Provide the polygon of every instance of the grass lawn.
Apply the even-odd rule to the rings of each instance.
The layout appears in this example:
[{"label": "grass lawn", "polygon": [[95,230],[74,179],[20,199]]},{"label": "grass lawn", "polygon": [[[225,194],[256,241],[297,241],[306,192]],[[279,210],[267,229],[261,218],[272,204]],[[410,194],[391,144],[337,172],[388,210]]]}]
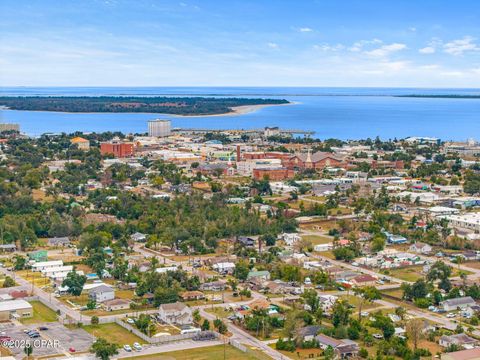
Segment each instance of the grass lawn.
[{"label": "grass lawn", "polygon": [[[292,359],[314,359],[323,358],[323,350],[319,349],[297,349],[296,351],[292,352],[285,351],[281,351],[277,350],[278,351],[286,357]],[[270,344],[269,346],[274,349],[276,348],[276,344]]]},{"label": "grass lawn", "polygon": [[390,276],[406,281],[414,282],[419,279],[424,277],[424,274],[422,272],[423,266],[411,266],[409,267],[402,268],[396,269],[390,269],[389,272]]},{"label": "grass lawn", "polygon": [[324,244],[331,243],[333,240],[333,238],[327,236],[317,235],[303,235],[301,236],[303,240],[311,242],[314,245],[320,244]]},{"label": "grass lawn", "polygon": [[42,303],[38,301],[31,301],[30,303],[33,308],[33,316],[29,318],[23,318],[19,320],[26,325],[47,322],[55,322],[57,319],[57,314],[51,309],[46,306]]},{"label": "grass lawn", "polygon": [[[159,354],[139,356],[128,358],[134,360],[223,360],[224,358],[228,359],[243,360],[254,360],[259,358],[256,356],[244,353],[229,345],[225,346],[225,354],[223,345],[216,346],[190,349]],[[269,357],[265,355],[264,359],[269,359]]]},{"label": "grass lawn", "polygon": [[212,308],[206,308],[205,311],[212,314],[216,315],[219,318],[226,318],[234,313],[231,311],[227,311],[225,308],[221,307],[214,307]]},{"label": "grass lawn", "polygon": [[[356,311],[358,314],[358,309],[361,302],[360,298],[354,295],[341,295],[340,298],[346,300],[348,304],[353,305],[355,306],[354,310],[354,314]],[[372,303],[364,302],[362,309],[362,311],[370,310],[375,308],[379,306],[375,303]]]},{"label": "grass lawn", "polygon": [[119,325],[115,323],[105,323],[107,324],[91,325],[86,325],[82,328],[94,336],[103,338],[110,342],[118,344],[122,346],[126,344],[132,345],[135,341],[141,344],[146,342]]},{"label": "grass lawn", "polygon": [[42,277],[42,276],[41,272],[35,272],[27,270],[20,270],[22,271],[17,271],[16,274],[26,280],[31,284],[33,280],[34,286],[41,287],[49,285],[50,285],[50,280],[46,277]]}]

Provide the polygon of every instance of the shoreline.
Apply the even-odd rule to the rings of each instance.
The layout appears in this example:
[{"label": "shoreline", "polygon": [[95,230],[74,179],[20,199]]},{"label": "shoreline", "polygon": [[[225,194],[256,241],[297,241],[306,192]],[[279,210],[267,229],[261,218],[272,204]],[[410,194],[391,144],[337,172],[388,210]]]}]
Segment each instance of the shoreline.
[{"label": "shoreline", "polygon": [[146,114],[154,116],[167,116],[175,118],[196,117],[211,117],[232,116],[236,116],[251,113],[261,109],[265,107],[274,106],[282,106],[299,104],[299,102],[290,101],[285,104],[266,104],[250,105],[246,105],[231,107],[232,111],[227,113],[215,114],[199,114],[197,115],[193,114],[185,115],[165,113],[134,112],[71,112],[59,111],[37,110],[23,110],[11,109],[5,106],[0,106],[0,111],[39,112],[49,113],[68,114]]},{"label": "shoreline", "polygon": [[261,109],[272,106],[285,106],[298,104],[299,103],[290,101],[285,104],[270,104],[248,105],[244,105],[240,106],[232,107],[232,111],[227,113],[215,114],[206,115],[202,114],[198,115],[182,115],[172,114],[174,115],[164,114],[171,116],[180,118],[189,117],[214,117],[233,116],[237,116],[255,112]]}]

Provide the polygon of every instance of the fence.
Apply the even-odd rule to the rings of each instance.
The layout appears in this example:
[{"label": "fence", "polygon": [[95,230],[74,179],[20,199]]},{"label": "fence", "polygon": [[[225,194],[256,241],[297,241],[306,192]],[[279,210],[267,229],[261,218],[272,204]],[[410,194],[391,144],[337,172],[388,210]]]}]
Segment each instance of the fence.
[{"label": "fence", "polygon": [[[117,318],[115,318],[114,322],[139,337],[145,341],[149,343],[156,344],[161,344],[178,341],[195,338],[199,333],[192,333],[175,335],[171,335],[156,337],[150,337],[124,321]],[[213,337],[216,338],[220,337],[218,333],[211,331],[205,332],[205,331],[201,334],[209,334]]]}]

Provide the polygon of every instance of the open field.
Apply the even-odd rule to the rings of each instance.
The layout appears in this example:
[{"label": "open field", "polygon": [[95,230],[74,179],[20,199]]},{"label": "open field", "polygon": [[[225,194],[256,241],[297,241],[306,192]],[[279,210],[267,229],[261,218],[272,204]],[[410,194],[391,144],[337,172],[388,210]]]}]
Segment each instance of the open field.
[{"label": "open field", "polygon": [[39,323],[50,322],[55,322],[57,319],[57,315],[54,311],[38,301],[31,301],[30,303],[33,308],[33,316],[29,318],[23,318],[19,320],[26,325]]},{"label": "open field", "polygon": [[141,344],[146,342],[142,340],[142,339],[131,333],[119,325],[115,323],[106,323],[108,324],[90,325],[86,325],[82,328],[94,336],[103,338],[110,342],[116,343],[122,346],[126,344],[133,344],[135,341]]},{"label": "open field", "polygon": [[16,271],[16,275],[21,277],[29,282],[34,284],[35,286],[40,287],[46,286],[50,284],[50,280],[46,277],[42,277],[42,274],[39,272],[35,272],[27,270]]},{"label": "open field", "polygon": [[333,238],[327,236],[319,235],[302,235],[302,239],[310,242],[314,245],[331,243],[333,240]]},{"label": "open field", "polygon": [[[349,304],[355,306],[355,308],[354,312],[357,312],[361,302],[360,298],[354,295],[341,295],[340,298],[347,301],[348,303]],[[379,306],[375,303],[372,303],[364,302],[362,309],[362,311],[364,311],[374,309]]]},{"label": "open field", "polygon": [[[246,360],[254,360],[260,358],[240,351],[233,347],[228,345],[224,347],[223,345],[218,345],[218,346],[190,349],[159,354],[139,356],[128,358],[134,360],[221,360],[225,359]],[[267,355],[262,359],[270,359]]]},{"label": "open field", "polygon": [[[409,281],[414,282],[421,278],[423,278],[425,274],[424,275],[422,271],[424,267],[420,265],[418,266],[411,266],[403,268],[391,269],[387,272],[392,276],[405,281]],[[459,276],[462,272],[467,275],[472,274],[472,272],[464,271],[460,270],[460,271],[456,268],[452,268],[452,273],[451,277],[455,277]]]}]

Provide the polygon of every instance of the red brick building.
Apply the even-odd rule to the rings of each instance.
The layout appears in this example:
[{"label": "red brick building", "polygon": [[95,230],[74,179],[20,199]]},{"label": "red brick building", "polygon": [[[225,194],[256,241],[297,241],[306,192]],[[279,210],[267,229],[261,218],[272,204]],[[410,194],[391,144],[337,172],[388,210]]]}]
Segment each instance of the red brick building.
[{"label": "red brick building", "polygon": [[134,155],[134,144],[130,142],[102,142],[100,145],[100,150],[102,155],[111,154],[115,157],[128,157]]},{"label": "red brick building", "polygon": [[278,181],[293,178],[295,174],[293,170],[285,168],[266,169],[262,169],[258,168],[260,169],[254,169],[253,171],[253,175],[254,179],[259,180],[261,180],[267,177],[268,177],[269,180],[274,181]]},{"label": "red brick building", "polygon": [[317,152],[312,154],[310,152],[306,153],[299,153],[289,157],[288,159],[282,161],[282,165],[289,169],[312,169],[321,170],[327,167],[337,167],[343,165],[343,159],[340,158],[330,153],[324,152]]}]

